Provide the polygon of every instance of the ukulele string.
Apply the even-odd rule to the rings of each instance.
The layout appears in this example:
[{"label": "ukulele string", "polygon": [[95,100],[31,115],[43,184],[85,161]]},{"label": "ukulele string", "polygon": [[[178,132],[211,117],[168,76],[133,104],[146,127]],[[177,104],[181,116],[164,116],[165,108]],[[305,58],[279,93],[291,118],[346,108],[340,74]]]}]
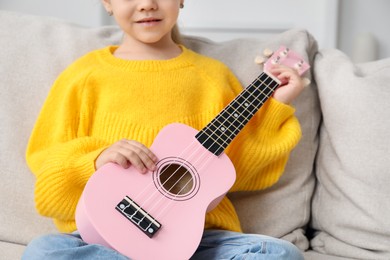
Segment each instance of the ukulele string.
[{"label": "ukulele string", "polygon": [[[259,82],[263,84],[266,88],[270,90],[269,93],[264,93],[264,91],[258,87],[256,87],[253,83],[249,86],[252,87],[254,86],[259,92],[259,95],[254,98],[255,99],[250,102],[250,105],[253,105],[253,102],[257,101],[262,94],[264,99],[260,100],[260,104],[264,104],[265,101],[271,96],[273,92],[276,88],[278,84],[276,84],[276,86],[271,87],[269,86],[273,83],[278,83],[276,82],[271,80],[270,84],[265,82],[268,78],[263,81],[263,80],[258,79]],[[173,200],[171,200],[155,217],[162,218],[162,214],[166,211],[173,202]],[[185,190],[186,186],[193,180],[189,180],[174,197],[176,198],[181,195],[181,192]],[[199,167],[199,172],[202,172],[203,168],[207,166],[212,157],[208,157],[210,158]],[[240,117],[236,117],[233,122],[230,122],[230,126],[234,126],[234,123],[238,121]],[[253,93],[249,93],[251,94],[243,100],[246,101],[251,97],[253,97]],[[233,131],[228,137],[230,140],[233,134],[234,136],[234,132]],[[248,117],[254,115],[254,113],[247,111],[249,113]],[[173,186],[180,182],[181,178],[183,178],[184,175],[183,175]],[[237,102],[238,99],[234,99],[233,102]],[[249,121],[247,117],[243,116],[247,121]],[[244,111],[243,112],[239,112],[241,116],[242,115]],[[228,118],[225,118],[224,124],[227,120],[227,119]],[[202,153],[207,155],[207,152]],[[263,74],[258,77],[259,79]],[[248,108],[244,108],[245,111]],[[213,131],[215,132],[217,129]],[[201,158],[200,156],[198,160]]]},{"label": "ukulele string", "polygon": [[[175,162],[171,162],[162,172],[153,179],[154,181],[150,183],[145,187],[144,186],[143,190],[134,197],[134,201],[137,201],[138,198],[150,188],[151,188],[152,192],[149,192],[149,196],[146,200],[142,200],[142,204],[138,202],[139,207],[133,212],[131,216],[132,218],[139,213],[141,209],[145,210],[145,205],[146,205],[148,201],[152,199],[154,195],[159,194],[163,188],[163,185],[179,170],[177,170],[160,186],[158,185],[154,186],[155,180],[167,170],[169,166],[173,165],[174,163]],[[194,139],[181,153],[181,154],[175,157],[175,161],[179,161],[180,159],[184,154],[186,150],[187,150],[196,144],[197,139]],[[153,207],[148,209],[146,213],[153,211],[154,207],[158,205],[158,202],[153,205]],[[143,217],[139,219],[137,224],[140,224],[147,216],[148,215],[144,215]],[[152,226],[153,222],[151,222],[145,230],[146,230]],[[151,217],[156,221],[157,217]],[[160,200],[158,201],[161,201],[162,197],[160,195]]]},{"label": "ukulele string", "polygon": [[[261,101],[260,99],[260,104],[264,104],[265,101],[271,96],[274,89],[273,88],[269,88],[269,85],[268,85],[264,82],[260,80],[260,82],[264,84],[265,86],[266,87],[271,90],[270,93],[265,94],[263,90],[259,89],[258,89],[260,92],[264,97]],[[247,118],[250,117],[254,115],[254,113],[250,112],[249,113],[248,117],[244,116],[243,116],[247,121],[247,123],[250,119]],[[237,116],[236,118],[235,121],[231,122],[230,126],[229,127],[233,125],[234,127],[234,123],[238,121],[239,120]],[[232,135],[234,135],[234,131],[233,133],[232,131],[230,136],[224,135],[228,137],[228,139],[232,140]],[[244,101],[248,101],[246,100],[251,96],[253,96],[251,93],[250,96],[245,99]],[[258,96],[257,98],[256,96],[254,101],[258,100]],[[253,105],[253,102],[251,102],[250,105]],[[189,181],[185,184],[188,185]],[[243,113],[243,112],[239,114],[242,115]],[[251,86],[254,86],[252,83]],[[225,117],[225,121],[227,120]],[[216,129],[215,131],[212,133],[215,133]],[[222,141],[225,143],[223,139]],[[177,195],[181,195],[180,193]],[[245,107],[244,109],[246,109]]]},{"label": "ukulele string", "polygon": [[[155,179],[156,181],[159,177],[161,175],[171,166],[176,162],[179,162],[180,158],[182,158],[184,155],[186,151],[196,144],[196,139],[194,139],[178,156],[174,157],[173,156],[174,160],[167,166],[166,165],[164,170],[160,172],[160,174],[153,178],[154,181],[148,184],[142,191],[135,196],[135,200],[136,199],[146,192],[150,186],[153,186],[153,190],[155,190],[154,183]],[[156,191],[155,191],[150,194],[150,193],[147,194],[151,195],[148,199],[144,200],[144,204],[149,200],[151,199],[153,195]],[[165,185],[169,179],[173,176],[170,176],[161,186]],[[157,187],[158,190],[161,187]],[[175,171],[172,175],[177,172]]]},{"label": "ukulele string", "polygon": [[[260,101],[261,104],[265,100],[269,98],[268,94],[264,94],[264,91],[260,89],[261,90],[257,89],[261,93],[258,93],[264,95],[264,99]],[[192,179],[190,179],[179,192],[175,197],[177,198],[186,187],[190,182],[191,184]],[[184,176],[183,174],[179,179],[168,191],[169,192],[177,185]],[[152,211],[160,202],[163,198],[161,196],[160,198],[153,206],[149,211]],[[268,84],[259,79],[259,81],[263,84],[270,89]],[[245,102],[246,101],[252,96],[253,98],[253,93],[252,95],[251,92],[249,96],[245,98]],[[211,157],[204,164],[200,169],[207,165]],[[260,98],[256,97],[255,98],[251,103],[252,106],[254,102]],[[195,150],[191,156],[197,152],[197,151],[202,147],[198,146],[198,149]],[[236,117],[235,121],[231,122],[230,125],[234,125],[234,123],[239,119],[237,118]],[[172,202],[172,201],[162,210],[165,211]],[[171,178],[178,170],[177,170],[169,177]],[[206,155],[209,154],[205,151],[202,155]],[[234,99],[233,102],[237,102],[238,99]],[[198,160],[195,163],[202,158],[198,156]],[[225,118],[225,123],[227,120],[227,118]],[[251,86],[255,86],[252,83]],[[269,95],[272,91],[272,88],[270,92]],[[250,113],[248,113],[252,115],[254,114]],[[207,140],[202,143],[205,143],[208,139]],[[151,199],[152,195],[151,197],[147,200]],[[259,76],[259,77],[263,75],[263,74]]]},{"label": "ukulele string", "polygon": [[[133,215],[137,214],[140,210],[142,208],[144,208],[148,201],[152,199],[154,195],[159,194],[164,189],[164,185],[178,172],[180,168],[182,168],[186,169],[185,167],[181,166],[170,175],[161,185],[155,186],[154,184],[157,179],[166,171],[168,171],[168,168],[174,164],[175,162],[179,162],[182,157],[184,156],[185,152],[191,148],[196,144],[195,148],[197,147],[197,149],[191,149],[191,150],[195,150],[186,158],[189,158],[201,148],[198,144],[199,143],[197,139],[194,138],[194,139],[178,156],[174,157],[174,160],[164,167],[166,168],[153,178],[154,181],[148,184],[141,192],[136,195],[134,200],[137,200],[142,194],[146,192],[151,188],[152,192],[148,192],[149,197],[145,200],[142,200],[142,204],[139,204],[140,208],[136,210],[133,214]],[[148,210],[152,211],[159,201],[153,205],[152,203],[153,207]],[[172,188],[176,185],[177,182],[167,191],[170,192]],[[146,216],[145,216],[139,221],[143,221]],[[206,139],[206,141],[202,143],[202,145],[207,141]],[[162,198],[161,196],[160,201]]]},{"label": "ukulele string", "polygon": [[[254,91],[246,98],[243,103],[251,97],[255,98],[245,107],[243,107],[243,112],[238,112],[234,120],[228,127],[228,128],[232,126],[237,129],[231,132],[230,136],[228,136],[229,140],[233,140],[235,136],[235,131],[240,131],[234,124],[238,122],[242,127],[244,127],[265,102],[271,97],[274,91],[279,84],[271,77],[266,73],[264,72],[253,82],[260,83],[260,85],[256,87],[252,81],[249,87],[253,87],[259,92],[257,96],[254,96]],[[243,125],[240,121],[240,116],[242,116],[246,121]],[[251,106],[255,107],[256,110],[253,112],[250,112],[254,110],[247,110]],[[259,79],[264,75],[268,77],[263,80]],[[259,101],[258,107],[252,103]],[[269,83],[265,83],[268,79],[272,79]],[[243,115],[244,112],[248,112],[248,116]],[[265,93],[265,90],[269,90],[269,93]],[[221,145],[219,149],[224,149],[227,147],[223,148]],[[260,100],[260,98],[263,94],[263,99]],[[264,89],[259,88],[263,85]],[[276,85],[271,86],[273,82]],[[219,150],[215,151],[219,153]],[[212,133],[215,133],[216,129],[215,131]]]},{"label": "ukulele string", "polygon": [[[263,104],[272,94],[273,90],[274,90],[276,86],[274,86],[274,88],[269,88],[269,85],[260,80],[260,82],[264,84],[267,88],[271,90],[270,93],[266,94],[265,94],[263,90],[259,89],[256,89],[260,91],[260,94],[264,95],[264,98],[259,102]],[[181,195],[181,193],[190,182],[191,181],[187,182],[185,186],[180,190],[178,195]],[[169,206],[169,204],[173,203],[172,201],[167,205],[166,205],[164,209],[163,209],[161,213],[167,210]],[[203,166],[204,167],[206,166],[208,162],[207,162],[199,169],[200,173]],[[230,124],[232,125],[235,123],[233,122]],[[270,84],[273,83],[272,80]],[[250,113],[248,113],[252,115],[254,114]],[[253,85],[254,84],[250,85],[253,86]],[[160,218],[162,217],[160,216],[159,216]],[[258,98],[257,96],[256,98]],[[236,120],[238,120],[237,118]],[[163,214],[159,214],[161,215]],[[252,106],[252,103],[251,104]]]},{"label": "ukulele string", "polygon": [[[183,150],[181,154],[175,157],[175,158],[176,159],[164,168],[167,169],[181,158],[186,150],[190,148],[192,145],[196,143],[197,139],[194,139],[193,141],[188,147]],[[148,184],[140,193],[139,192],[135,198],[136,199],[137,198],[147,191],[150,186],[155,182]],[[161,185],[163,186],[169,181],[180,168],[171,174],[171,176]],[[153,187],[154,192],[152,192],[151,196],[146,200],[144,200],[144,204],[146,204],[146,202],[150,200],[156,191]],[[156,176],[155,180],[166,171],[164,169],[160,174]],[[202,143],[202,146],[212,137],[210,136]],[[221,114],[230,106],[228,105],[219,113]],[[189,156],[191,156],[198,151],[201,147],[199,147]],[[236,98],[230,103],[238,102]],[[257,78],[259,78],[265,73],[263,73]],[[177,182],[171,186],[173,187],[175,186]],[[160,189],[158,186],[157,191],[160,191]],[[249,86],[253,86],[253,82],[252,84]],[[218,141],[214,141],[215,144]],[[227,120],[225,117],[225,121]],[[212,133],[215,133],[216,129],[215,131]],[[167,191],[169,192],[171,189]],[[262,82],[262,83],[266,84],[263,82]]]},{"label": "ukulele string", "polygon": [[[187,186],[190,182],[191,184],[192,179],[190,179],[181,189],[174,197],[178,197],[181,193]],[[163,198],[161,196],[160,199],[148,210],[152,212],[154,208],[160,203]],[[176,182],[168,191],[169,192],[178,184],[185,175],[182,175]],[[159,191],[160,190],[155,190],[149,197],[146,201],[143,201],[143,204],[145,204],[153,197],[155,193]],[[175,172],[171,174],[171,176],[162,184],[164,185],[169,179],[173,177],[176,173],[182,166],[175,171]],[[162,212],[164,212],[167,207],[173,202],[171,201],[158,215],[160,216]],[[268,96],[264,94],[262,90],[260,90],[260,94],[262,94],[266,97],[263,99],[268,99]],[[196,139],[181,153],[183,154],[186,149],[190,148]],[[208,159],[201,168],[203,169],[204,166],[206,166],[211,158]],[[198,148],[189,156],[191,156],[197,152],[200,148],[200,146],[198,146]],[[238,120],[239,117],[236,117],[235,121],[231,122],[230,125],[234,125],[234,122]],[[251,103],[251,105],[253,105],[252,103],[256,101],[259,97],[255,97],[255,98]],[[210,138],[210,136],[201,144],[203,145]],[[252,96],[251,92],[249,96],[245,98],[246,102],[248,98]],[[237,102],[238,102],[238,99],[234,99],[232,103]],[[269,87],[269,86],[260,80],[265,86]],[[146,216],[144,216],[140,221],[140,222],[144,220]],[[138,208],[134,214],[136,214],[139,212]],[[206,151],[202,154],[206,155],[208,154]],[[221,113],[229,107],[228,105]],[[264,73],[257,77],[260,78]],[[176,160],[180,158],[181,157],[176,157]],[[225,118],[225,123],[227,120],[227,118]],[[200,157],[199,156],[198,160],[202,158]],[[243,92],[239,95],[241,95],[245,92]],[[253,83],[250,85],[253,86]],[[262,101],[260,103],[264,101],[262,99]],[[172,162],[170,165],[174,163]],[[182,168],[186,169],[185,167]],[[160,176],[162,173],[161,171]],[[151,185],[150,183],[148,186]],[[167,166],[166,169],[168,168]]]},{"label": "ukulele string", "polygon": [[[260,104],[263,104],[271,95],[273,91],[273,89],[269,87],[266,83],[260,80],[260,81],[266,88],[270,89],[270,93],[265,94],[263,90],[259,89],[258,89],[260,93],[258,94],[262,94],[265,97],[261,100],[260,100]],[[246,111],[250,114],[248,116],[242,115],[245,111],[239,114],[248,122],[250,119],[255,113],[253,113],[249,111]],[[233,130],[230,135],[231,136],[226,136],[228,135],[224,134],[230,141],[235,137],[232,138],[235,134]],[[181,191],[192,181],[190,179],[185,185],[179,192],[178,196],[181,195]],[[249,105],[253,105],[255,107],[252,103],[259,99],[256,95],[255,98],[246,108],[243,109],[248,109]],[[239,121],[239,117],[236,117],[235,121],[231,122],[229,126],[234,126],[235,122]],[[249,100],[248,99],[254,95],[251,92],[250,95],[246,98],[245,98],[244,102]],[[174,186],[179,183],[181,179],[180,179],[172,186]],[[251,83],[250,87],[254,86],[256,89],[256,86]],[[226,144],[225,139],[221,141]],[[215,134],[216,128],[212,134]],[[214,140],[216,144],[218,140]],[[220,145],[220,150],[222,147],[222,145],[218,144]],[[227,119],[228,118],[225,118],[225,123]],[[205,161],[204,165],[208,163],[206,162]],[[238,102],[236,98],[235,102]],[[219,138],[222,139],[222,137]],[[250,117],[249,119],[247,118]],[[242,125],[240,122],[239,123]]]},{"label": "ukulele string", "polygon": [[[177,198],[186,187],[189,183],[191,183],[192,179],[190,179],[179,192],[175,197]],[[176,186],[185,175],[182,175],[176,182],[168,191],[169,192]],[[163,198],[161,196],[160,198],[149,211],[152,211],[160,202]],[[264,90],[260,90],[260,94],[262,94],[265,96],[263,100],[260,101],[263,103],[264,99],[268,99],[269,96],[265,95],[263,91]],[[172,202],[172,200],[159,214],[158,215],[160,216],[162,212],[164,212]],[[189,156],[191,156],[197,152],[201,147],[199,145],[197,149]],[[211,157],[204,164],[201,168],[202,168],[207,165]],[[151,195],[147,201],[144,201],[144,204],[153,197],[154,194],[151,194]],[[179,168],[167,179],[169,179],[181,168]],[[230,125],[234,125],[234,124],[238,119],[236,118]],[[253,105],[252,103],[256,101],[258,98],[257,96],[251,103],[251,105]],[[267,84],[260,80],[265,86],[269,88]],[[254,95],[250,94],[251,95],[247,97],[246,96],[245,101],[250,97]],[[207,142],[210,137],[202,143],[202,145],[206,142]],[[233,102],[237,102],[238,99],[234,99]],[[206,151],[202,154],[206,155],[208,154]],[[142,221],[146,216],[139,220]],[[134,214],[138,213],[138,209]],[[158,192],[155,189],[154,193]],[[202,158],[200,157],[199,156],[198,160]],[[168,180],[164,182],[165,184]],[[263,75],[263,74],[259,76],[259,77]],[[226,122],[227,118],[225,118]],[[188,148],[192,146],[190,144],[190,146]],[[250,85],[253,86],[253,84]],[[160,175],[162,174],[161,172]]]}]

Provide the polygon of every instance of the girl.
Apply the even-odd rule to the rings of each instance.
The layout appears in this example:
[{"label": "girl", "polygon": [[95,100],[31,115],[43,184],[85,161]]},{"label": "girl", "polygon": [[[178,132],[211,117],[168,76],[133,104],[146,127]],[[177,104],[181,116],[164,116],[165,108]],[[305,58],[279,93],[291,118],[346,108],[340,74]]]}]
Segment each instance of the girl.
[{"label": "girl", "polygon": [[[75,209],[84,187],[90,176],[105,163],[114,162],[125,168],[135,167],[143,174],[154,170],[158,159],[148,148],[161,128],[170,123],[181,122],[200,130],[217,115],[243,88],[228,68],[216,60],[195,53],[180,44],[177,39],[176,22],[185,0],[103,0],[104,6],[109,14],[114,16],[125,36],[120,46],[110,46],[87,54],[66,69],[55,82],[40,113],[28,145],[26,156],[29,167],[36,176],[35,197],[36,206],[39,213],[52,218],[59,230],[67,233],[43,236],[32,241],[28,246],[22,258],[27,259],[128,259],[117,252],[99,245],[87,245],[76,231],[75,219]],[[237,180],[231,191],[264,189],[275,183],[281,175],[290,152],[300,139],[300,126],[293,114],[295,110],[288,105],[303,89],[302,79],[293,70],[279,66],[271,72],[288,83],[280,87],[231,144],[226,151],[236,168]],[[192,259],[303,259],[298,249],[288,242],[265,236],[243,234],[234,208],[228,198],[224,198],[217,208],[207,214],[203,239]]]}]

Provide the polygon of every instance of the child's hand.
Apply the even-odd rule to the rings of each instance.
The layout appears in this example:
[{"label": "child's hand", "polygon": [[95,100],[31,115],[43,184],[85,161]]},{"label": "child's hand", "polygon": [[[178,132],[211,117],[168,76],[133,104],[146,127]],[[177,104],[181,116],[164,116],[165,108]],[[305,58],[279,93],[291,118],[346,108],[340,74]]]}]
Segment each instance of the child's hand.
[{"label": "child's hand", "polygon": [[95,161],[95,165],[96,169],[98,169],[105,164],[109,162],[120,164],[123,168],[127,168],[131,165],[138,169],[141,173],[145,173],[148,170],[154,171],[156,167],[157,158],[147,147],[140,143],[136,141],[132,140],[122,139],[109,147],[102,152]]},{"label": "child's hand", "polygon": [[302,79],[297,72],[293,69],[288,67],[282,66],[276,66],[271,68],[269,72],[271,73],[280,80],[281,80],[282,84],[281,86],[277,88],[273,95],[274,98],[282,103],[289,104],[301,93],[304,88],[304,83]]}]

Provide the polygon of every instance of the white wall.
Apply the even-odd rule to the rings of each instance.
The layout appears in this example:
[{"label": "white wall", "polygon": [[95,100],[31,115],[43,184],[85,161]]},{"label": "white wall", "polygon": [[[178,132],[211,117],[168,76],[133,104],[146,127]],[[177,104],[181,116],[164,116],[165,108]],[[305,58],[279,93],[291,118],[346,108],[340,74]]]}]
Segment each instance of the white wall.
[{"label": "white wall", "polygon": [[[209,19],[206,15],[212,15],[216,21],[231,16],[237,10],[244,11],[243,18],[245,18],[245,11],[251,15],[255,9],[260,22],[265,13],[278,15],[279,11],[290,10],[290,15],[286,14],[287,20],[280,19],[278,28],[273,28],[275,32],[288,26],[294,26],[293,22],[304,24],[307,19],[307,27],[313,28],[311,32],[323,42],[322,47],[332,47],[332,44],[346,53],[355,60],[390,57],[390,0],[339,0],[339,6],[338,23],[335,30],[332,29],[334,19],[326,21],[326,16],[329,12],[323,4],[324,0],[311,0],[308,5],[301,2],[306,0],[239,0],[192,0],[186,0],[186,6],[182,13],[192,12],[191,6],[201,2],[214,3],[218,8],[201,9],[201,13],[196,15],[202,19]],[[0,9],[22,12],[36,15],[53,16],[87,26],[99,26],[110,22],[101,5],[100,0],[0,0]],[[287,2],[294,3],[299,11],[307,9],[306,13],[297,18],[290,19],[297,13],[284,5]],[[312,24],[314,13],[310,13],[311,8],[316,8],[319,24]],[[252,34],[253,28],[237,33],[245,37]],[[367,43],[377,44],[377,51],[371,47],[367,48]],[[371,38],[361,37],[370,33]],[[261,1],[269,3],[258,6]],[[256,15],[252,15],[251,19],[256,19]],[[327,30],[331,32],[326,38]],[[360,51],[363,47],[365,54]],[[242,1],[250,3],[244,5]],[[238,19],[230,19],[231,22]],[[333,31],[337,32],[334,36]],[[328,0],[331,2],[336,0]]]},{"label": "white wall", "polygon": [[102,25],[103,10],[102,5],[100,0],[0,0],[0,9],[25,13],[34,15],[58,17],[58,18],[79,24],[93,27]]},{"label": "white wall", "polygon": [[339,30],[338,39],[338,47],[350,56],[356,56],[356,61],[363,54],[355,53],[363,48],[367,42],[367,38],[364,38],[365,35],[370,34],[377,45],[378,49],[376,58],[381,58],[390,57],[390,0],[341,0],[340,3]]},{"label": "white wall", "polygon": [[190,1],[185,1],[185,7],[181,13],[181,27],[183,32],[205,36],[214,40],[226,40],[239,37],[253,37],[260,38],[269,37],[292,28],[304,28],[313,34],[318,41],[321,47],[336,47],[337,39],[338,0],[271,0],[240,0],[238,3],[237,0],[200,0]]}]

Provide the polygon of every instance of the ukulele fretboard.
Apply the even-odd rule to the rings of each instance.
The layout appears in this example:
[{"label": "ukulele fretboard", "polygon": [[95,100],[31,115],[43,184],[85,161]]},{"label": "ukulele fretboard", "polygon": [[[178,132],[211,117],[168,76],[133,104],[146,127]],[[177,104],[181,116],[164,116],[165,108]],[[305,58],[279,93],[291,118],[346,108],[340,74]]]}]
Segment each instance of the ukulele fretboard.
[{"label": "ukulele fretboard", "polygon": [[217,156],[220,155],[241,130],[268,99],[279,85],[277,81],[265,73],[262,73],[246,88],[226,107],[204,128],[196,135],[196,139],[208,150]]}]

